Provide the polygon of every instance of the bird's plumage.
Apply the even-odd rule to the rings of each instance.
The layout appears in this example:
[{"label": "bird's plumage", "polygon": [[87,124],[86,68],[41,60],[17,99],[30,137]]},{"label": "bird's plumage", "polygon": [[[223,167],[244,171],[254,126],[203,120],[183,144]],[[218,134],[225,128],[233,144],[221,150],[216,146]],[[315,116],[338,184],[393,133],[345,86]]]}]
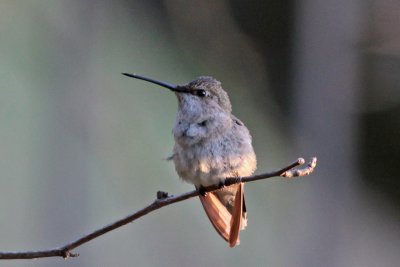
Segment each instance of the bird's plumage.
[{"label": "bird's plumage", "polygon": [[[136,74],[123,73],[124,75],[156,84],[175,92],[179,105],[173,132],[175,143],[172,156],[168,159],[173,160],[177,173],[183,180],[193,184],[198,188],[221,183],[228,177],[239,177],[251,175],[256,168],[256,157],[252,147],[250,133],[241,121],[231,114],[232,108],[228,95],[221,87],[221,83],[212,77],[202,76],[185,85],[181,86],[163,82]],[[219,189],[200,197],[201,202],[212,224],[217,231],[232,247],[239,244],[239,232],[247,226],[247,215],[244,197],[244,184],[240,183]]]},{"label": "bird's plumage", "polygon": [[[231,106],[228,95],[222,88],[220,82],[210,77],[200,77],[186,85],[186,90],[205,90],[208,94],[203,97],[188,93],[176,93],[178,98],[179,106],[173,131],[175,142],[172,158],[178,175],[185,181],[192,183],[197,187],[218,184],[228,177],[236,177],[252,175],[256,167],[256,158],[251,143],[250,133],[241,121],[231,114]],[[247,216],[244,204],[244,184],[235,184],[199,197],[211,222],[217,231],[232,247],[239,243],[239,233],[247,224]]]}]

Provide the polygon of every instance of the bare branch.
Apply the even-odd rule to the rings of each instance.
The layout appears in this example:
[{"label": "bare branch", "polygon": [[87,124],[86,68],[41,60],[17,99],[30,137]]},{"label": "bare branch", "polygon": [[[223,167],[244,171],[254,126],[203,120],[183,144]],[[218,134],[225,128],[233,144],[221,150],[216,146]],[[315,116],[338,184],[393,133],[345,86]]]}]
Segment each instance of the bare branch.
[{"label": "bare branch", "polygon": [[[157,198],[154,202],[142,209],[126,217],[83,236],[61,247],[47,250],[35,251],[29,251],[19,252],[15,251],[11,252],[0,252],[0,259],[29,259],[51,257],[61,257],[66,258],[79,256],[79,254],[72,253],[72,250],[96,238],[131,222],[153,211],[174,203],[198,196],[200,191],[194,190],[189,192],[174,196],[162,191],[157,191]],[[317,159],[313,157],[306,167],[293,169],[305,163],[304,158],[299,158],[297,161],[279,170],[273,172],[245,177],[231,177],[226,179],[223,186],[229,186],[233,184],[242,182],[243,183],[255,181],[268,178],[281,176],[290,178],[293,177],[309,175],[316,166]],[[221,185],[214,185],[202,188],[203,192],[211,192],[219,189]]]},{"label": "bare branch", "polygon": [[306,176],[313,172],[317,164],[317,158],[315,157],[313,157],[306,167],[297,169],[290,169],[282,174],[281,176],[283,177],[290,178],[302,176]]}]

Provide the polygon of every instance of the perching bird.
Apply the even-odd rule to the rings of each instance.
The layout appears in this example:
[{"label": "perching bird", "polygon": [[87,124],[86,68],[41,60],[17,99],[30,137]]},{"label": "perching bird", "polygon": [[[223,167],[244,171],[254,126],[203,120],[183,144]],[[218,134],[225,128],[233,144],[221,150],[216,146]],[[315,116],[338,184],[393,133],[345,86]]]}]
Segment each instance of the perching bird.
[{"label": "perching bird", "polygon": [[[149,78],[134,74],[123,73],[124,75],[154,83],[174,91],[178,99],[178,110],[173,131],[175,142],[171,158],[174,162],[177,173],[184,181],[194,184],[197,189],[216,184],[222,185],[224,178],[250,176],[256,169],[256,156],[252,146],[250,133],[243,123],[231,113],[232,109],[228,95],[223,89],[220,82],[211,77],[202,76],[184,86],[179,86],[162,82]],[[200,195],[201,202],[211,222],[219,234],[233,247],[239,244],[239,232],[247,226],[247,215],[244,197],[244,184],[240,183],[226,187],[222,187],[218,190]]]}]

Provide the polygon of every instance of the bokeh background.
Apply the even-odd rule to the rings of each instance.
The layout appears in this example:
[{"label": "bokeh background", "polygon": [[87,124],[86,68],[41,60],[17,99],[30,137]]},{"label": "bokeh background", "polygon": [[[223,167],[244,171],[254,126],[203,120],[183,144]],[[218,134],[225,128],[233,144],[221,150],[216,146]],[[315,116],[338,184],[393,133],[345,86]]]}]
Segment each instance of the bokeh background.
[{"label": "bokeh background", "polygon": [[230,95],[235,114],[245,122],[251,132],[258,159],[258,173],[274,170],[300,157],[319,156],[319,165],[314,175],[289,181],[277,178],[246,185],[249,226],[241,235],[241,245],[232,249],[216,234],[196,198],[164,208],[76,249],[82,256],[66,261],[58,258],[0,262],[1,266],[367,266],[398,266],[400,259],[400,181],[399,177],[400,143],[400,3],[393,0],[357,1],[353,0],[299,1],[288,0],[226,1],[222,0],[188,1],[180,0],[156,1],[0,0],[0,250],[32,250],[56,247],[124,216],[152,202],[158,189],[175,194],[191,190],[192,186],[179,181],[172,164],[164,159],[169,156],[173,145],[171,131],[177,106],[175,97],[167,90],[122,76],[120,72],[135,72],[182,85],[200,75],[211,75],[220,80]]}]

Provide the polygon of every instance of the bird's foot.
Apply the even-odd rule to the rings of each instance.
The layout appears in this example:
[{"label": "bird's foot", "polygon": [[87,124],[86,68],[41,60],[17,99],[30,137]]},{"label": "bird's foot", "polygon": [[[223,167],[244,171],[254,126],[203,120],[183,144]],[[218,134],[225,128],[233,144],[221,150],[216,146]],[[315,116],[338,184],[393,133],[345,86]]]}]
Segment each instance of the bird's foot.
[{"label": "bird's foot", "polygon": [[199,194],[204,197],[206,196],[207,192],[205,191],[205,187],[201,185],[200,185],[198,189]]},{"label": "bird's foot", "polygon": [[218,185],[218,189],[223,189],[225,186],[225,182],[223,181],[219,181]]}]

